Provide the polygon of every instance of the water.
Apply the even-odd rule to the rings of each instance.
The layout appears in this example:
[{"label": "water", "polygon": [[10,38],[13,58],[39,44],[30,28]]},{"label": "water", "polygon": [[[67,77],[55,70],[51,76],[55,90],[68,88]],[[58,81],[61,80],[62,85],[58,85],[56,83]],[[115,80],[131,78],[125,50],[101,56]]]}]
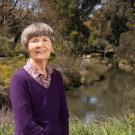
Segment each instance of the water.
[{"label": "water", "polygon": [[67,92],[67,97],[70,114],[70,115],[74,115],[86,121],[87,122],[91,122],[95,120],[100,119],[103,117],[114,116],[119,114],[123,114],[129,112],[135,112],[135,75],[131,74],[124,73],[117,70],[111,70],[105,74],[106,78],[106,79],[100,82],[97,82],[92,85],[87,87],[83,86],[79,88],[77,88],[72,91]]}]

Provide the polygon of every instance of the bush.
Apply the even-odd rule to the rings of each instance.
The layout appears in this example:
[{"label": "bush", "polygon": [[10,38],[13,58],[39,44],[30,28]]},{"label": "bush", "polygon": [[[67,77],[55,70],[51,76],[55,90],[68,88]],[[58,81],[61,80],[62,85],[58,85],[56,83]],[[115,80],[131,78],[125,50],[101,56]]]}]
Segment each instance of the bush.
[{"label": "bush", "polygon": [[0,57],[2,57],[13,56],[14,52],[13,51],[12,45],[8,38],[7,37],[0,34]]}]

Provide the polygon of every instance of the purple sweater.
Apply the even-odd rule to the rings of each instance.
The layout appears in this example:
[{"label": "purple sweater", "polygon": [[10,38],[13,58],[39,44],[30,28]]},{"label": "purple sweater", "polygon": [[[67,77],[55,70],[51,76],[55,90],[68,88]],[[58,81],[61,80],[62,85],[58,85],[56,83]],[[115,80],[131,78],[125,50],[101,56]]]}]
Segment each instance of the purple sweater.
[{"label": "purple sweater", "polygon": [[37,82],[22,68],[21,67],[12,77],[10,87],[10,95],[13,111],[15,123],[15,131],[14,135],[69,135],[69,115],[67,105],[66,97],[64,89],[63,80],[61,75],[60,72],[54,69],[54,71],[52,74],[51,84],[48,89],[42,86]]}]

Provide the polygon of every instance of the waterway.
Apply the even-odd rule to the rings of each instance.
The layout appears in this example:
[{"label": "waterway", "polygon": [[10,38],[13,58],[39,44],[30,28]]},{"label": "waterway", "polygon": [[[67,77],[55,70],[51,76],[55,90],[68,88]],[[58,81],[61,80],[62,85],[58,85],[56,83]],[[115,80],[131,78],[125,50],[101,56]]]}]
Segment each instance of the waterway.
[{"label": "waterway", "polygon": [[71,116],[76,116],[81,119],[85,120],[87,122],[91,122],[98,119],[115,116],[120,114],[123,115],[130,112],[135,112],[135,75],[126,73],[115,69],[109,71],[105,74],[105,78],[103,81],[97,82],[89,86],[82,86],[78,88],[76,88],[72,91],[68,91],[67,94],[67,98],[70,115]]}]

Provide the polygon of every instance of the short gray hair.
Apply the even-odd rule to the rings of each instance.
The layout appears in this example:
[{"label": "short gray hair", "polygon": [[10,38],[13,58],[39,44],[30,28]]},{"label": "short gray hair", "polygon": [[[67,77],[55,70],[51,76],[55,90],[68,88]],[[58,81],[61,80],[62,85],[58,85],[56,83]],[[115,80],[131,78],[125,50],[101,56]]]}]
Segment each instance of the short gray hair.
[{"label": "short gray hair", "polygon": [[27,26],[23,31],[21,35],[21,44],[24,50],[26,51],[27,47],[28,47],[28,43],[31,38],[35,36],[41,36],[39,35],[48,36],[52,42],[53,43],[55,42],[54,31],[48,24],[44,23],[34,23],[32,24]]}]

